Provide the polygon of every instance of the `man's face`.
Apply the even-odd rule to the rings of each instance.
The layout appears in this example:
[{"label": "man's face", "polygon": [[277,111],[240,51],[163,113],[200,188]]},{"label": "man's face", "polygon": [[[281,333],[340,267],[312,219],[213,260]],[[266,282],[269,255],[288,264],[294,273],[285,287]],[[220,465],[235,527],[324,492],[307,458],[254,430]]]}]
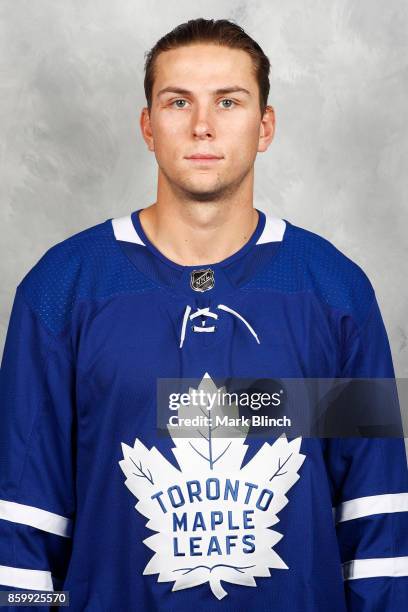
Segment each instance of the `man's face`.
[{"label": "man's face", "polygon": [[[150,149],[154,151],[162,176],[159,180],[166,179],[174,189],[193,199],[205,201],[230,193],[235,193],[246,176],[252,171],[257,152],[266,150],[273,136],[273,111],[271,107],[261,124],[258,85],[254,75],[251,58],[245,51],[211,44],[196,44],[161,53],[156,59],[156,74],[153,89],[150,119],[145,108],[142,113],[141,123],[143,135]],[[188,159],[197,154],[215,155],[218,159]],[[232,88],[238,91],[216,91]]]}]

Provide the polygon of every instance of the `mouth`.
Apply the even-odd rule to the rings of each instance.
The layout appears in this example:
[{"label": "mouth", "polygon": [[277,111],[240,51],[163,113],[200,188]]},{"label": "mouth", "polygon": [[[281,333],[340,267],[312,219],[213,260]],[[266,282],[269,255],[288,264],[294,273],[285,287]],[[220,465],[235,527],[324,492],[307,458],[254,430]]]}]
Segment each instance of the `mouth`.
[{"label": "mouth", "polygon": [[202,154],[204,155],[196,155],[184,158],[193,163],[209,164],[221,161],[222,158],[216,156],[206,155]]}]

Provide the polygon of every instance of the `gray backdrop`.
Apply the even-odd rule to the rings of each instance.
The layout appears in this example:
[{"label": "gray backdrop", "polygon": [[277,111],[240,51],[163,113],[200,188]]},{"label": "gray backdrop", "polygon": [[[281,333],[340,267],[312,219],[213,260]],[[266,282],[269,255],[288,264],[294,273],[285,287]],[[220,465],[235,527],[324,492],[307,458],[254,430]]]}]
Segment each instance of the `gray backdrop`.
[{"label": "gray backdrop", "polygon": [[374,285],[389,335],[397,376],[408,377],[407,320],[407,167],[408,4],[403,0],[333,0],[291,1],[263,0],[239,2],[187,1],[81,1],[43,0],[34,2],[3,0],[0,5],[1,228],[0,265],[1,281],[0,342],[3,347],[15,287],[48,247],[87,227],[154,202],[156,195],[156,165],[154,154],[148,152],[139,130],[140,109],[145,103],[143,88],[143,55],[159,37],[179,23],[195,17],[233,18],[260,43],[272,63],[270,103],[275,107],[277,121],[276,136],[269,150],[257,156],[255,198],[261,208],[325,236],[364,269]]}]

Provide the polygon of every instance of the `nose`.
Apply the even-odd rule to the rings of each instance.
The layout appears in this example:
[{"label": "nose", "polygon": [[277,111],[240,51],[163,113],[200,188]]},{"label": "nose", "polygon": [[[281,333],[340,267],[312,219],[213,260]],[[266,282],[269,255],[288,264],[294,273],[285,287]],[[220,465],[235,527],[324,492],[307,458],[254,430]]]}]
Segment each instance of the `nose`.
[{"label": "nose", "polygon": [[193,129],[193,135],[200,138],[207,137],[213,137],[213,132],[207,125],[203,125],[199,124],[201,125],[196,125]]},{"label": "nose", "polygon": [[196,110],[192,117],[192,131],[194,136],[199,138],[206,137],[211,137],[215,136],[215,130],[213,122],[210,115],[210,112],[207,107],[201,107]]}]

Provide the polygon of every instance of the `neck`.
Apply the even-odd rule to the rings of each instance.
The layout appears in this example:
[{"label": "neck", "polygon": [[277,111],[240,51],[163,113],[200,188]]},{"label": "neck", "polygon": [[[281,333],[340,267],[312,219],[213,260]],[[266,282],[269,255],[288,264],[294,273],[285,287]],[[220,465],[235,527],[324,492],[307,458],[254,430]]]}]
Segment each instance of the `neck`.
[{"label": "neck", "polygon": [[252,198],[232,204],[221,202],[182,202],[177,204],[161,199],[142,210],[139,218],[145,233],[154,246],[169,259],[181,265],[192,266],[219,262],[230,256],[244,246],[254,232],[258,222],[258,213],[253,206],[253,202]]}]

